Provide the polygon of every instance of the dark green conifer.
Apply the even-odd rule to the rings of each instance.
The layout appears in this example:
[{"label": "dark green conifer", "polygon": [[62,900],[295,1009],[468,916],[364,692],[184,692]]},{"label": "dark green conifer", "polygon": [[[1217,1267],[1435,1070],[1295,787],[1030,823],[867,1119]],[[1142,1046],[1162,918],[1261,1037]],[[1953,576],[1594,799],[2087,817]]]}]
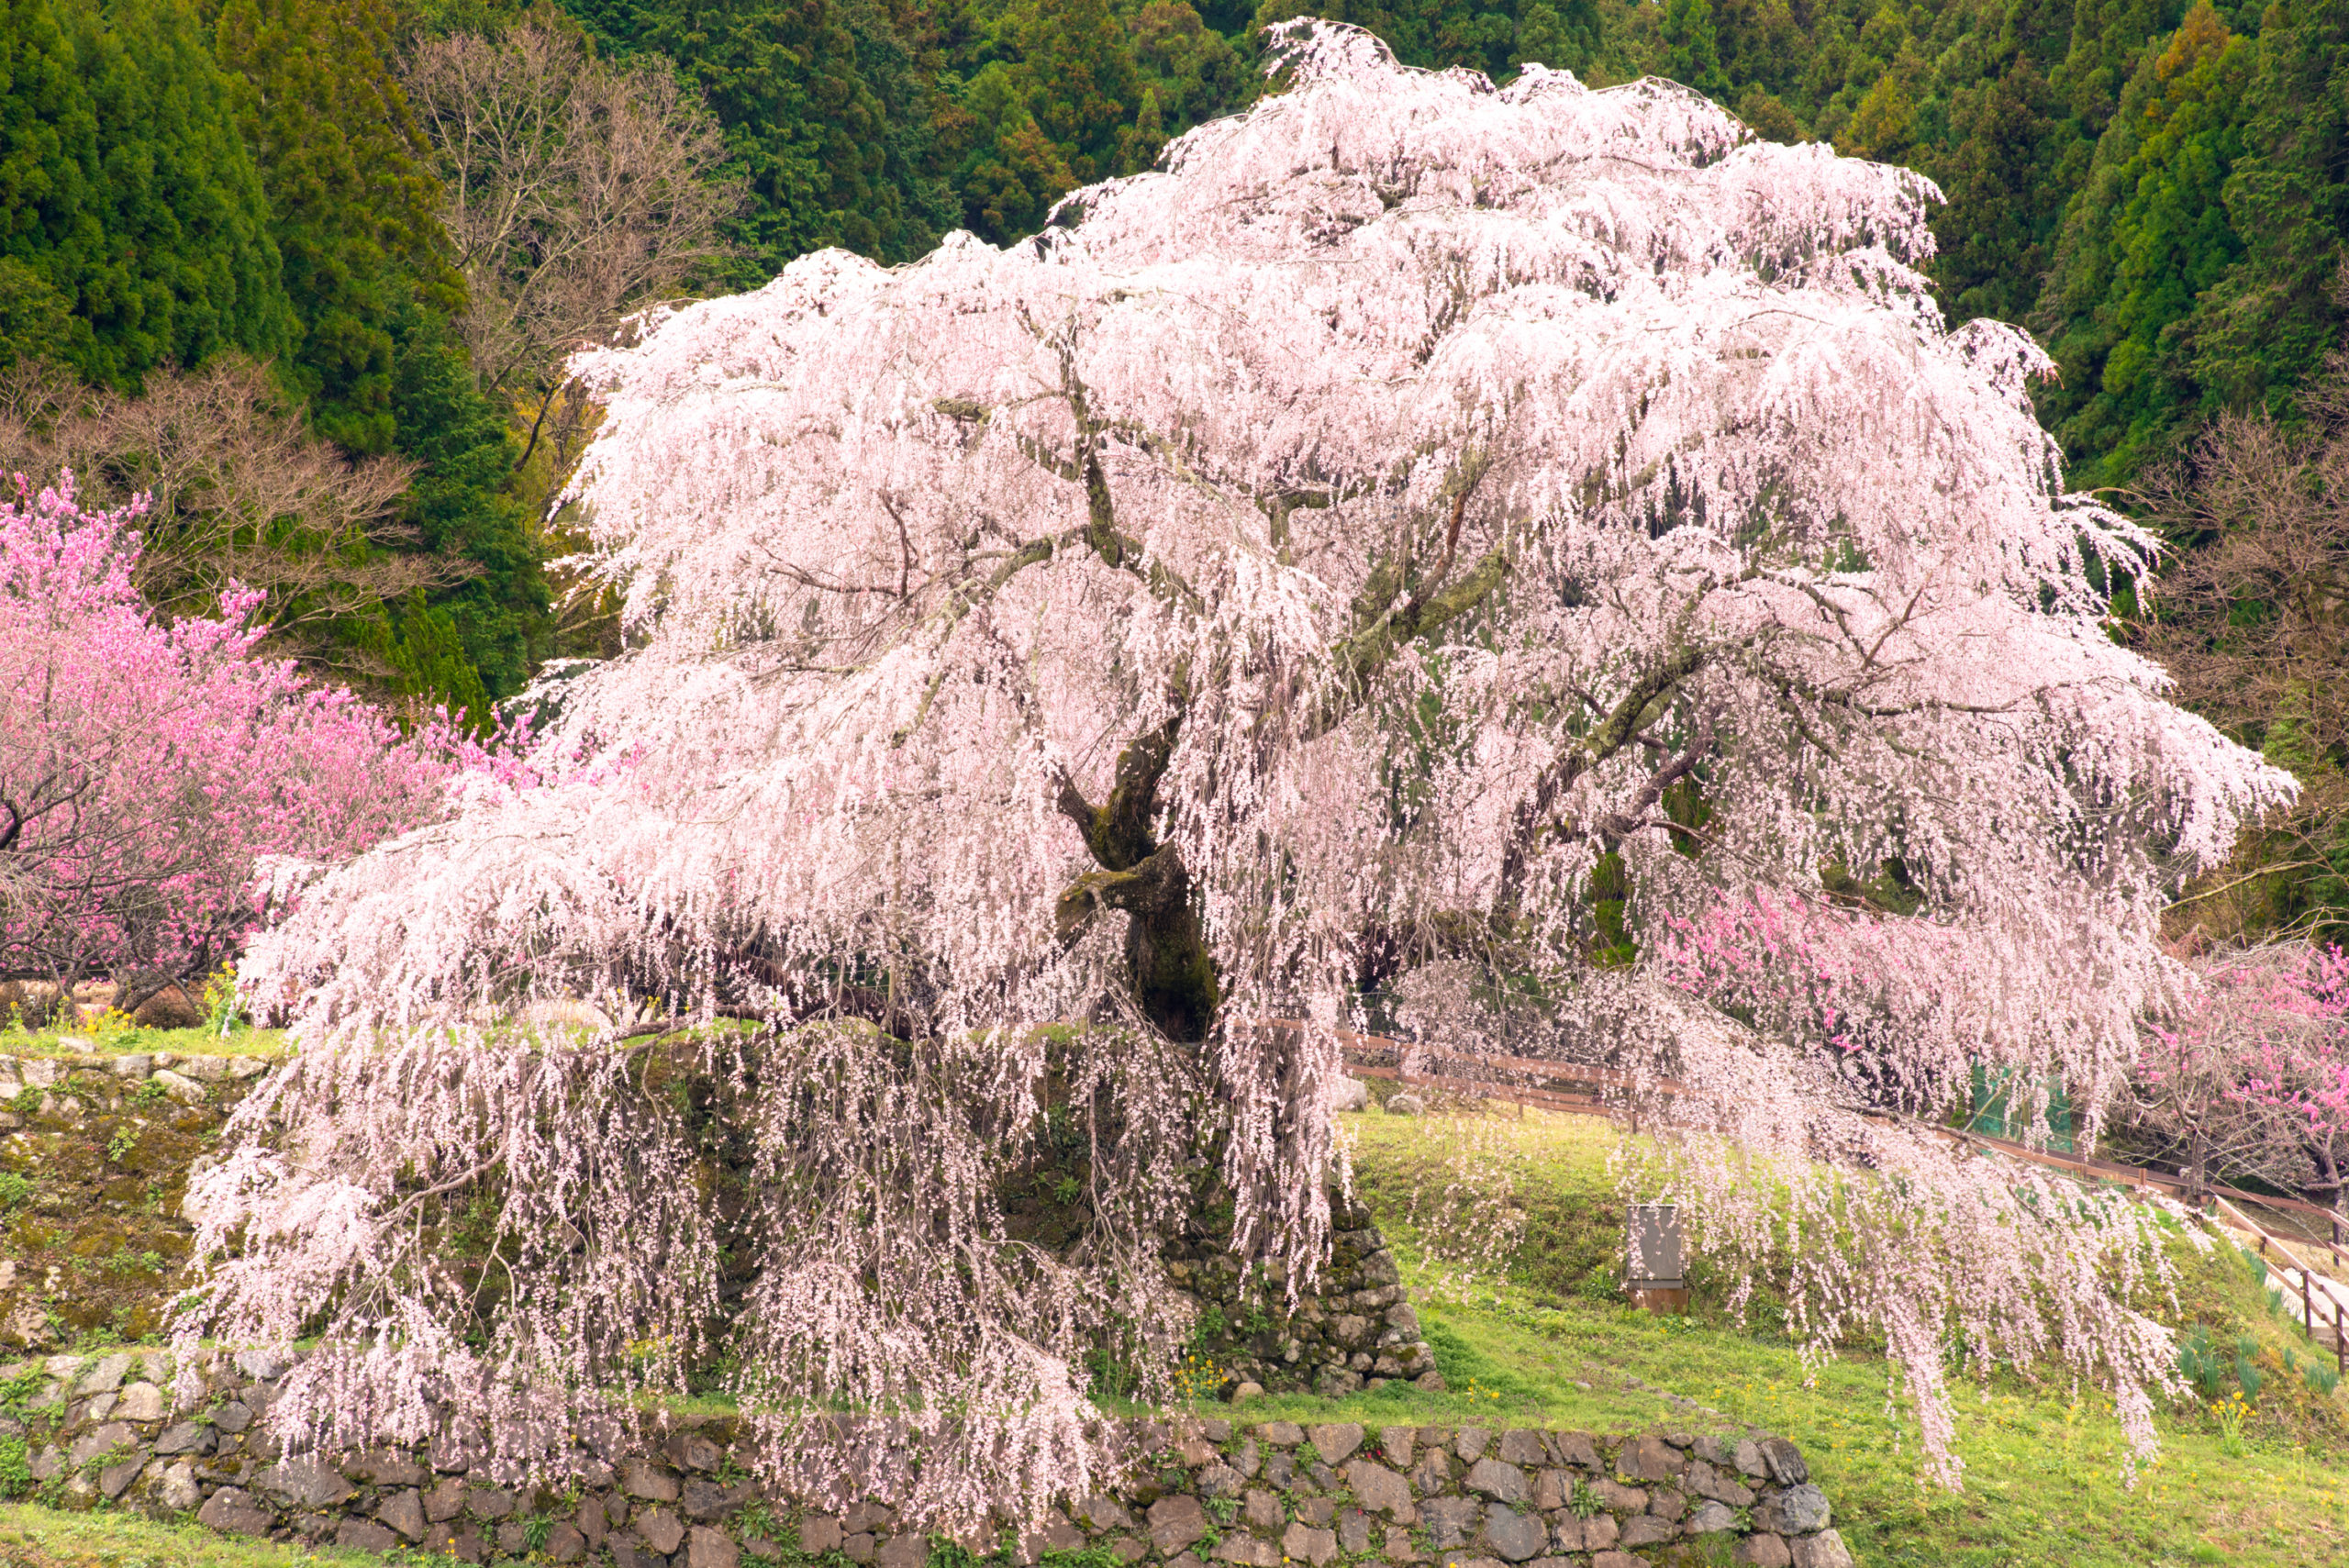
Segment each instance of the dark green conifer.
[{"label": "dark green conifer", "polygon": [[2349,265],[2349,6],[2335,0],[2285,0],[2269,10],[2259,35],[2256,71],[2246,95],[2243,148],[2223,189],[2227,218],[2244,247],[2241,260],[2203,295],[2178,334],[2180,352],[2207,403],[2288,413],[2294,394],[2313,377],[2349,324],[2349,302],[2343,294],[2343,268]]},{"label": "dark green conifer", "polygon": [[2052,350],[2063,367],[2062,384],[2047,389],[2041,406],[2071,455],[2076,484],[2121,484],[2151,459],[2172,454],[2189,438],[2198,417],[2218,411],[2195,384],[2174,329],[2243,252],[2221,194],[2243,149],[2243,100],[2254,61],[2251,42],[2231,32],[2205,0],[2165,43],[2148,48],[2097,149],[2088,182],[2070,201],[2045,300]]},{"label": "dark green conifer", "polygon": [[1722,73],[1710,0],[1664,0],[1661,29],[1666,50],[1663,72],[1670,78],[1716,99],[1729,96],[1729,85]]},{"label": "dark green conifer", "polygon": [[762,284],[796,255],[837,244],[892,263],[921,256],[956,219],[946,189],[926,169],[930,128],[924,91],[904,41],[874,0],[565,0],[607,56],[659,52],[705,94],[732,153],[729,171],[746,181],[750,198],[732,235],[744,252],[734,281],[740,287]]},{"label": "dark green conifer", "polygon": [[526,684],[540,649],[550,601],[541,565],[527,534],[522,508],[507,489],[518,454],[507,413],[477,391],[462,350],[451,340],[443,319],[425,306],[412,306],[390,325],[395,347],[389,396],[398,451],[422,465],[409,491],[405,515],[425,550],[461,556],[478,567],[478,575],[431,600],[433,608],[447,612],[483,685],[492,697],[507,697]]},{"label": "dark green conifer", "polygon": [[89,380],[131,389],[156,365],[193,365],[228,348],[265,356],[284,351],[292,325],[267,225],[262,183],[234,122],[232,84],[212,61],[197,19],[182,0],[0,0],[0,330],[8,337],[4,358],[55,358]]},{"label": "dark green conifer", "polygon": [[222,0],[213,26],[218,58],[246,83],[244,128],[267,186],[271,227],[300,331],[280,373],[308,403],[314,428],[347,450],[377,454],[399,445],[392,407],[395,345],[390,324],[415,300],[451,309],[463,297],[437,217],[437,194],[394,69],[396,17],[389,0]]}]

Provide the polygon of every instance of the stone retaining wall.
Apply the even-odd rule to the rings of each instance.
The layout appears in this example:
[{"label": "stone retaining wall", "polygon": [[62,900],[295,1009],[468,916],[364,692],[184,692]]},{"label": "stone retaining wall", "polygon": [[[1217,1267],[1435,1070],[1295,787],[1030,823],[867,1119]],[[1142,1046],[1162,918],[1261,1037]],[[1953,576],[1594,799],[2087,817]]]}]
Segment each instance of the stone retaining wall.
[{"label": "stone retaining wall", "polygon": [[[1008,1555],[1026,1564],[1051,1551],[1087,1554],[1074,1568],[1624,1568],[1687,1560],[1798,1568],[1846,1568],[1850,1561],[1798,1452],[1781,1439],[1603,1435],[1520,1429],[1318,1427],[1191,1419],[1137,1426],[1129,1437],[1152,1460],[1112,1498],[1096,1498],[1016,1540]],[[184,1410],[172,1408],[169,1358],[158,1351],[52,1357],[0,1369],[0,1492],[28,1476],[40,1496],[65,1507],[118,1506],[239,1532],[381,1550],[417,1545],[476,1562],[535,1552],[562,1563],[607,1561],[619,1568],[726,1568],[769,1554],[829,1568],[928,1568],[933,1547],[876,1505],[829,1515],[762,1495],[729,1461],[730,1421],[680,1422],[657,1454],[589,1466],[579,1485],[562,1493],[501,1489],[447,1455],[377,1452],[333,1464],[283,1457],[257,1426],[284,1365],[258,1351],[204,1367],[205,1396]],[[0,1340],[30,1349],[100,1327],[149,1333],[186,1249],[178,1204],[188,1167],[268,1064],[252,1058],[128,1053],[0,1061],[0,1167],[34,1178],[0,1262]],[[1169,1267],[1222,1332],[1203,1332],[1197,1393],[1248,1395],[1251,1384],[1342,1396],[1394,1379],[1442,1387],[1393,1258],[1366,1212],[1335,1201],[1332,1260],[1292,1315],[1277,1279],[1245,1279],[1208,1228],[1173,1243]]]},{"label": "stone retaining wall", "polygon": [[[0,1171],[27,1177],[33,1190],[22,1212],[0,1216],[0,1351],[50,1351],[92,1337],[127,1342],[161,1333],[193,1232],[181,1212],[189,1168],[212,1147],[229,1112],[275,1064],[259,1057],[126,1051],[21,1059],[0,1054]],[[1442,1386],[1394,1259],[1368,1213],[1333,1191],[1332,1255],[1292,1314],[1280,1279],[1246,1277],[1210,1226],[1197,1226],[1168,1245],[1169,1272],[1202,1308],[1195,1392],[1223,1396],[1249,1381],[1272,1390],[1343,1395],[1395,1378]],[[710,1184],[746,1175],[739,1160]]]},{"label": "stone retaining wall", "polygon": [[[1186,1418],[1131,1423],[1126,1435],[1142,1459],[1126,1483],[996,1542],[969,1541],[964,1549],[1029,1565],[1052,1553],[1085,1553],[1072,1568],[1637,1568],[1642,1564],[1727,1562],[1766,1568],[1850,1568],[1851,1561],[1799,1451],[1780,1437],[1601,1434],[1528,1429],[1314,1426]],[[0,1370],[13,1404],[0,1421],[0,1451],[19,1444],[39,1496],[62,1507],[121,1507],[164,1518],[190,1516],[217,1530],[379,1551],[412,1545],[475,1563],[539,1554],[558,1563],[609,1562],[616,1568],[733,1568],[765,1557],[814,1562],[827,1568],[928,1568],[941,1548],[876,1504],[822,1513],[763,1493],[734,1462],[731,1418],[679,1418],[656,1452],[587,1462],[579,1484],[564,1491],[506,1488],[468,1473],[463,1457],[434,1450],[368,1451],[335,1463],[284,1458],[258,1425],[285,1365],[267,1354],[214,1355],[193,1408],[173,1408],[167,1355],[155,1351],[50,1359]]]},{"label": "stone retaining wall", "polygon": [[88,1335],[128,1341],[161,1333],[193,1230],[182,1216],[185,1184],[193,1162],[213,1146],[228,1114],[273,1066],[259,1057],[127,1051],[45,1057],[0,1055],[0,1173],[25,1183],[0,1209],[0,1351],[37,1351],[59,1349]]},{"label": "stone retaining wall", "polygon": [[1331,1254],[1293,1313],[1287,1311],[1285,1290],[1276,1276],[1250,1282],[1226,1249],[1223,1237],[1192,1234],[1169,1244],[1166,1264],[1176,1284],[1194,1297],[1201,1310],[1190,1381],[1199,1396],[1227,1397],[1252,1383],[1261,1390],[1309,1392],[1332,1398],[1401,1379],[1437,1391],[1444,1386],[1395,1259],[1368,1212],[1332,1192]]}]

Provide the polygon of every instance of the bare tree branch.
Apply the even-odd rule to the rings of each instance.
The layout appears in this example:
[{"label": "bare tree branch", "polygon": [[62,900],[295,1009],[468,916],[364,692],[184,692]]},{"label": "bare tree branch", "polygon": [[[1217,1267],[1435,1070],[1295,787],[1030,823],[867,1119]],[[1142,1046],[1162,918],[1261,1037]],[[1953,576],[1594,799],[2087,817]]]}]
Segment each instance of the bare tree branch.
[{"label": "bare tree branch", "polygon": [[69,473],[86,506],[113,508],[146,495],[137,584],[146,600],[171,614],[209,614],[223,591],[236,584],[267,594],[262,618],[279,638],[299,647],[320,622],[365,613],[386,601],[459,582],[479,569],[460,559],[417,552],[413,530],[396,522],[396,510],[417,466],[398,456],[352,458],[307,433],[298,409],[285,400],[258,363],[227,357],[196,373],[154,373],[141,398],[82,386],[60,371],[24,362],[0,373],[0,469],[46,485]]},{"label": "bare tree branch", "polygon": [[583,343],[604,339],[629,309],[690,287],[729,251],[719,227],[740,203],[740,186],[717,173],[725,152],[715,120],[661,59],[646,57],[620,70],[596,59],[576,28],[533,12],[493,38],[464,34],[425,40],[408,60],[405,84],[418,122],[434,150],[444,196],[442,217],[470,292],[459,329],[483,390],[508,396],[548,385],[562,358]]}]

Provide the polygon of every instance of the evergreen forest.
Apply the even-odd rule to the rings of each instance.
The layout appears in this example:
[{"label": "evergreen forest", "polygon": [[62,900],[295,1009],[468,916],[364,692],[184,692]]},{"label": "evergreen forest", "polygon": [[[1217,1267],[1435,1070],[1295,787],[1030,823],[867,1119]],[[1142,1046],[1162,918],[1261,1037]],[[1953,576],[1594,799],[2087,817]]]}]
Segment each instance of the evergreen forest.
[{"label": "evergreen forest", "polygon": [[2114,631],[2167,663],[2189,703],[2302,778],[2303,803],[2177,910],[2181,941],[2349,923],[2349,715],[2339,584],[2349,569],[2349,386],[2337,361],[2349,308],[2349,0],[572,0],[521,9],[486,0],[0,0],[0,465],[43,480],[70,466],[86,497],[149,496],[146,592],[166,609],[196,607],[229,578],[264,588],[273,636],[330,678],[480,725],[550,660],[617,650],[613,606],[572,590],[563,482],[596,414],[564,376],[564,355],[651,300],[753,288],[794,257],[828,245],[905,262],[958,228],[1001,244],[1035,231],[1066,192],[1152,165],[1171,139],[1264,93],[1263,29],[1310,11],[1369,28],[1411,65],[1472,68],[1504,83],[1535,61],[1604,85],[1660,74],[1714,96],[1761,136],[1909,165],[1937,183],[1935,288],[1952,321],[1987,315],[2027,325],[2061,366],[2034,394],[2073,476],[2160,531],[2172,548],[2163,574],[2123,594]]}]

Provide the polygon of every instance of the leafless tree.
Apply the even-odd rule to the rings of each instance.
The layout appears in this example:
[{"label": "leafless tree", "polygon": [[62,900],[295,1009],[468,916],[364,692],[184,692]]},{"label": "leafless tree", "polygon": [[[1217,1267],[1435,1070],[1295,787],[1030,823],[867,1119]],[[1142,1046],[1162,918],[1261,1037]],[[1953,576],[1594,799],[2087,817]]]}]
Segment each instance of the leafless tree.
[{"label": "leafless tree", "polygon": [[2302,395],[2302,424],[2289,428],[2265,415],[2228,414],[2214,421],[2185,466],[2154,475],[2145,490],[2153,515],[2179,547],[2168,570],[2148,584],[2144,649],[2167,666],[2186,704],[2293,771],[2303,787],[2297,807],[2246,839],[2236,863],[2190,892],[2176,911],[2175,925],[2222,940],[2270,932],[2307,934],[2343,920],[2338,883],[2349,870],[2349,356],[2335,356],[2322,382]]},{"label": "leafless tree", "polygon": [[355,459],[308,434],[298,408],[278,393],[263,366],[227,357],[194,373],[155,372],[138,398],[84,386],[53,368],[25,361],[0,372],[0,470],[46,484],[69,470],[86,506],[113,506],[147,495],[138,584],[146,601],[172,613],[206,613],[232,582],[266,592],[262,618],[279,639],[299,651],[319,622],[367,612],[385,601],[458,582],[478,569],[462,560],[417,551],[413,530],[396,520],[396,508],[416,470],[412,462],[390,455]]},{"label": "leafless tree", "polygon": [[424,40],[408,59],[406,85],[409,102],[437,157],[444,223],[470,289],[460,328],[483,390],[538,406],[525,462],[550,416],[560,417],[570,400],[554,396],[562,359],[577,345],[607,336],[627,310],[687,288],[729,251],[719,228],[740,203],[740,184],[717,173],[725,151],[715,119],[662,60],[647,58],[618,69],[595,59],[576,28],[545,9],[525,14],[495,38],[463,34]]}]

